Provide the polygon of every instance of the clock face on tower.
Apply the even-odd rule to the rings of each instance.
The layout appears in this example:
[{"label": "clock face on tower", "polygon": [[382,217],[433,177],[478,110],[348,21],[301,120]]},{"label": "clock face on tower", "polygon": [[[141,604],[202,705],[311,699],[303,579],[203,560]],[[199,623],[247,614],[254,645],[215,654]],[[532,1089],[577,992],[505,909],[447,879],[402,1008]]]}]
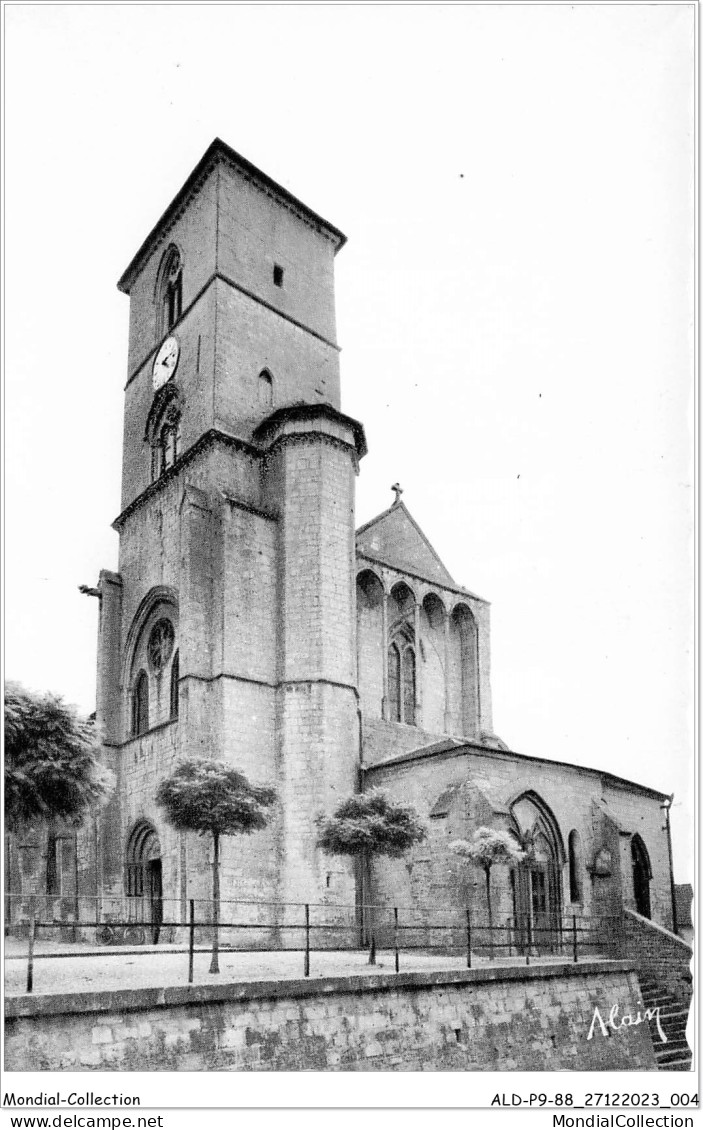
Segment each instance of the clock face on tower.
[{"label": "clock face on tower", "polygon": [[178,362],[180,346],[176,337],[170,336],[163,342],[156,355],[153,365],[153,387],[155,391],[164,385],[174,374]]}]

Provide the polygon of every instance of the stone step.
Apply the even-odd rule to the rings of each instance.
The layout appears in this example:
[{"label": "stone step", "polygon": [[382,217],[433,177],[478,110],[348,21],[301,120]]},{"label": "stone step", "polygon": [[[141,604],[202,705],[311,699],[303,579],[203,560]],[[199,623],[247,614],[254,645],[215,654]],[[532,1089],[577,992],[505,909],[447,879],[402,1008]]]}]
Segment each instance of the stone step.
[{"label": "stone step", "polygon": [[[672,1038],[677,1037],[685,1038],[686,1032],[686,1025],[678,1023],[671,1023],[668,1018],[660,1015],[660,1022],[662,1029],[666,1032],[667,1036]],[[650,1026],[657,1027],[656,1016],[650,1020]]]},{"label": "stone step", "polygon": [[665,1002],[659,1001],[654,1001],[643,998],[644,1007],[648,1009],[659,1008],[661,1015],[673,1018],[681,1016],[688,1017],[688,1011],[682,1008],[681,1003],[674,1001]]},{"label": "stone step", "polygon": [[[666,1013],[660,1010],[659,1015],[662,1022],[666,1022],[669,1027],[673,1029],[678,1029],[685,1031],[687,1025],[687,1021],[686,1017],[680,1014]],[[650,1009],[649,1012],[654,1011]]]},{"label": "stone step", "polygon": [[685,1040],[674,1040],[669,1039],[665,1042],[658,1040],[653,1040],[653,1045],[656,1052],[664,1055],[668,1055],[677,1052],[689,1052],[690,1048]]},{"label": "stone step", "polygon": [[[659,1017],[661,1025],[668,1031],[676,1031],[685,1032],[686,1028],[686,1022],[681,1018],[675,1018],[662,1012],[659,1012]],[[656,1015],[652,1019],[656,1025]],[[652,1011],[657,1012],[654,1010],[650,1010],[650,1016]]]},{"label": "stone step", "polygon": [[661,1065],[659,1069],[678,1071],[691,1071],[692,1059],[690,1055],[688,1058],[670,1062],[665,1065]]},{"label": "stone step", "polygon": [[686,1040],[675,1040],[667,1039],[667,1041],[653,1040],[655,1054],[664,1054],[669,1055],[675,1053],[683,1053],[687,1054],[691,1051]]},{"label": "stone step", "polygon": [[680,1045],[685,1047],[689,1047],[685,1031],[673,1031],[662,1025],[662,1027],[667,1038],[667,1043],[669,1046],[674,1045]]},{"label": "stone step", "polygon": [[660,1018],[662,1022],[662,1026],[667,1028],[672,1034],[680,1034],[681,1036],[685,1036],[687,1027],[685,1020],[674,1020],[670,1017],[666,1017],[662,1015]]},{"label": "stone step", "polygon": [[669,1056],[655,1056],[658,1067],[667,1069],[670,1065],[682,1063],[686,1063],[690,1064],[692,1060],[692,1056],[678,1051],[676,1054]]},{"label": "stone step", "polygon": [[670,1007],[647,1003],[643,1001],[644,1009],[650,1011],[654,1011],[659,1010],[659,1014],[662,1019],[666,1018],[670,1023],[683,1025],[685,1028],[688,1014],[672,1006]]},{"label": "stone step", "polygon": [[649,1020],[649,1024],[655,1058],[659,1070],[670,1070],[685,1071],[689,1070],[692,1062],[692,1054],[686,1038],[685,1028],[688,1014],[681,1002],[654,980],[645,977],[639,981],[641,996],[645,1009],[651,1010],[658,1009],[661,1027],[666,1037],[666,1042],[660,1040],[656,1017]]}]

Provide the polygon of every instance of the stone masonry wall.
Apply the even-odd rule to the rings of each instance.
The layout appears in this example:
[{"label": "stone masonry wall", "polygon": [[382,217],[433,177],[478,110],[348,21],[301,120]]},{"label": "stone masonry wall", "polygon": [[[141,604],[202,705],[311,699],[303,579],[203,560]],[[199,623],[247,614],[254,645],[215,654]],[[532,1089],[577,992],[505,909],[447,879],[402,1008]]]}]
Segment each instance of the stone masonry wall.
[{"label": "stone masonry wall", "polygon": [[589,1041],[596,1006],[604,1019],[616,1005],[619,1017],[636,1016],[641,1000],[637,978],[625,962],[395,975],[146,990],[62,997],[9,999],[5,1045],[5,1070],[164,1070],[535,1071],[656,1070],[648,1023],[625,1026],[605,1037],[597,1024]]},{"label": "stone masonry wall", "polygon": [[181,251],[183,266],[183,311],[193,302],[216,268],[217,199],[217,175],[213,172],[206,179],[200,190],[160,239],[155,242],[131,285],[130,294],[130,322],[128,374],[132,375],[157,344],[157,311],[155,296],[157,279],[163,256],[169,245],[173,242]]},{"label": "stone masonry wall", "polygon": [[679,1000],[687,1005],[691,998],[693,949],[682,939],[653,923],[630,909],[626,909],[623,918],[623,956],[635,963],[639,972],[650,976],[667,989]]},{"label": "stone masonry wall", "polygon": [[[223,163],[218,170],[218,218],[217,269],[240,287],[259,296],[270,308],[310,329],[330,341],[335,341],[334,276],[335,244],[280,203],[275,197],[227,163]],[[273,275],[274,263],[283,268],[282,286],[276,285]]]},{"label": "stone masonry wall", "polygon": [[[462,750],[397,761],[391,765],[370,767],[365,774],[366,787],[378,786],[388,790],[397,801],[414,805],[430,827],[430,842],[420,845],[400,861],[378,861],[374,866],[377,902],[403,906],[458,906],[464,897],[449,844],[455,839],[468,838],[475,827],[497,820],[503,826],[508,805],[526,790],[534,790],[552,810],[566,847],[571,829],[579,831],[582,854],[583,896],[581,903],[570,904],[568,866],[565,859],[562,875],[563,912],[588,915],[607,912],[601,900],[594,899],[594,884],[604,882],[589,873],[589,867],[600,844],[600,820],[594,821],[592,802],[595,798],[625,830],[638,831],[647,846],[652,866],[651,897],[653,919],[668,927],[670,921],[671,901],[667,840],[662,825],[659,797],[613,785],[604,777],[575,767],[525,758],[513,754],[466,747]],[[474,812],[460,796],[444,816],[430,816],[433,806],[447,789],[469,783],[489,800],[493,812]],[[504,920],[513,913],[507,868],[497,868],[491,887],[495,893],[494,910]],[[477,872],[472,881],[480,907],[483,899],[481,873]],[[619,918],[621,903],[610,910]],[[401,728],[384,724],[388,730]]]},{"label": "stone masonry wall", "polygon": [[[258,424],[275,409],[297,402],[327,403],[338,409],[340,405],[339,356],[336,348],[291,322],[272,313],[269,309],[218,277],[215,285],[217,308],[217,332],[214,398],[215,426],[247,439]],[[272,377],[271,404],[261,402],[258,377],[265,367]]]}]

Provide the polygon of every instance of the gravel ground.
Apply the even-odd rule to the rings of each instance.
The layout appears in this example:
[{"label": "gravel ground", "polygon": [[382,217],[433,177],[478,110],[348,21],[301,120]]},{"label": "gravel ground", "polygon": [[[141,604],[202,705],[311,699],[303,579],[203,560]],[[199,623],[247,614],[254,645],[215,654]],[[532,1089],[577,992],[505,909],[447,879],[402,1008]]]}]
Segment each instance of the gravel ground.
[{"label": "gravel ground", "polygon": [[[186,985],[188,976],[188,953],[179,946],[140,946],[137,950],[120,947],[102,947],[99,951],[87,943],[65,944],[38,941],[35,948],[34,994],[47,994]],[[304,954],[300,952],[262,952],[220,951],[220,975],[209,973],[210,953],[209,948],[197,947],[194,961],[194,984],[220,984],[245,981],[299,979],[304,976]],[[310,979],[334,976],[361,976],[394,972],[394,954],[379,951],[376,966],[369,966],[367,953],[358,951],[311,952]],[[23,995],[26,990],[27,962],[27,940],[7,938],[5,942],[5,992],[7,996]],[[466,968],[466,956],[447,956],[414,952],[400,952],[400,972],[425,972]],[[473,955],[472,967],[524,965],[524,958],[502,957],[493,961]],[[533,964],[566,960],[555,956],[531,959]]]}]

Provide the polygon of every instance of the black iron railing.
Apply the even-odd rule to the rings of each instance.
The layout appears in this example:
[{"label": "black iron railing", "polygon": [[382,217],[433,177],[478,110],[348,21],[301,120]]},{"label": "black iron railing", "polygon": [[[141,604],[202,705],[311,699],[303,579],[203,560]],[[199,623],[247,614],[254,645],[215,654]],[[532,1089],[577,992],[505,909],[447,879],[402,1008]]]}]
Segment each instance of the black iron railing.
[{"label": "black iron railing", "polygon": [[[325,903],[281,903],[227,900],[220,903],[218,934],[220,952],[297,952],[303,955],[303,976],[310,977],[313,954],[326,952],[353,953],[365,948],[392,953],[395,971],[400,973],[403,955],[422,954],[463,959],[466,967],[499,959],[511,963],[554,960],[578,961],[588,957],[614,955],[621,927],[619,917],[572,915],[514,916],[490,923],[472,915],[471,907],[463,911],[432,907],[417,908]],[[195,955],[213,940],[212,901],[101,897],[63,900],[48,896],[7,896],[15,901],[12,912],[12,934],[27,937],[27,992],[33,991],[35,961],[55,956],[118,956],[126,950],[153,954],[188,952],[188,983],[193,982]],[[83,942],[83,948],[51,953],[36,953],[36,941]]]}]

